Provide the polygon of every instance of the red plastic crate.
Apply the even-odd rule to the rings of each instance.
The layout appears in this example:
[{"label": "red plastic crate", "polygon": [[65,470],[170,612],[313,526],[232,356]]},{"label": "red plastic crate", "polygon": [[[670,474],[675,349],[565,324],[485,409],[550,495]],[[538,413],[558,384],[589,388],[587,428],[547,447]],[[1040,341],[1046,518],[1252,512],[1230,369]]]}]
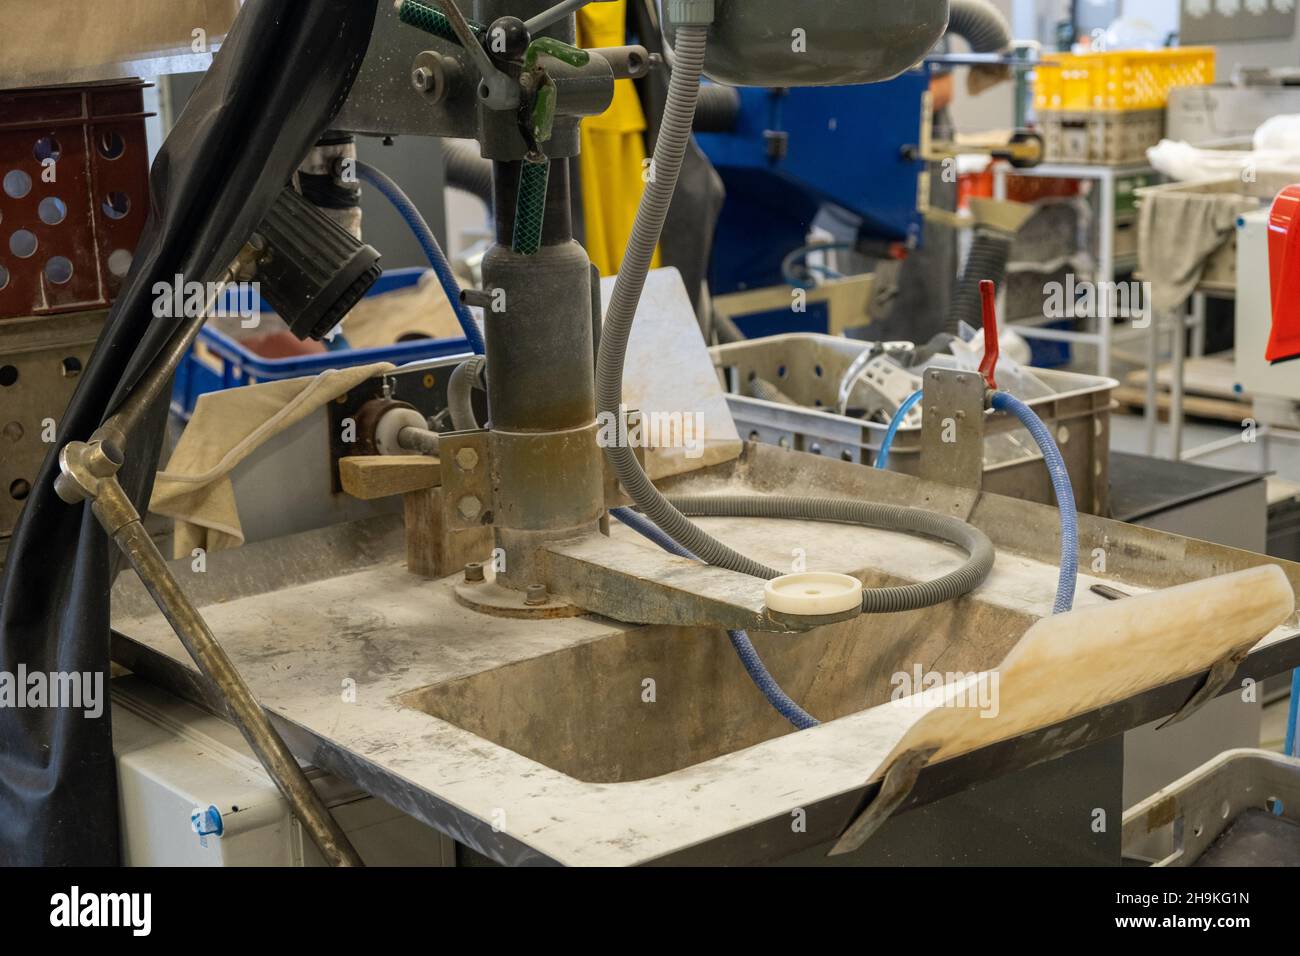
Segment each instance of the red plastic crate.
[{"label": "red plastic crate", "polygon": [[107,307],[115,297],[133,255],[148,212],[148,158],[142,94],[146,84],[138,80],[116,81],[0,92],[0,318],[61,313]]}]

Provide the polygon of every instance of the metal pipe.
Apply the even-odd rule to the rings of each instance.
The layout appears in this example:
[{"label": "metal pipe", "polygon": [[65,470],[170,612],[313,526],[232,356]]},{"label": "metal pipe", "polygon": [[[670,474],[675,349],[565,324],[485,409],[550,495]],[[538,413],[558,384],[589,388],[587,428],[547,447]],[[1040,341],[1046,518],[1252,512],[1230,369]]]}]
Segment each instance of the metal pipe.
[{"label": "metal pipe", "polygon": [[119,547],[200,670],[219,691],[242,735],[328,863],[335,866],[360,866],[364,864],[243,679],[173,575],[116,478],[112,475],[101,478],[91,507],[94,514]]},{"label": "metal pipe", "polygon": [[1180,311],[1172,316],[1171,369],[1171,380],[1169,426],[1171,441],[1170,459],[1176,461],[1180,460],[1183,441],[1184,409],[1184,387],[1186,340],[1186,315]]},{"label": "metal pipe", "polygon": [[92,440],[106,440],[120,448],[125,447],[128,435],[168,387],[176,368],[189,349],[226,286],[238,273],[240,267],[238,259],[221,275],[199,314],[184,321],[118,408],[92,435]]},{"label": "metal pipe", "polygon": [[588,4],[592,0],[561,0],[561,2],[538,14],[526,20],[524,24],[531,36]]},{"label": "metal pipe", "polygon": [[400,430],[397,437],[398,443],[402,448],[426,455],[437,455],[440,445],[440,436],[438,432],[413,426],[407,426]]}]

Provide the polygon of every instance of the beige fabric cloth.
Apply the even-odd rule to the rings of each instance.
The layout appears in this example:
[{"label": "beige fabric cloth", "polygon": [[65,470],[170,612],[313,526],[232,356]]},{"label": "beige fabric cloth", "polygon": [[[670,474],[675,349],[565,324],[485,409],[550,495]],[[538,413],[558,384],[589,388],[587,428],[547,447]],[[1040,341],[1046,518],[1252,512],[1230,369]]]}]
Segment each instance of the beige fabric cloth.
[{"label": "beige fabric cloth", "polygon": [[1139,256],[1143,278],[1151,282],[1153,308],[1157,315],[1173,311],[1185,302],[1201,280],[1207,260],[1233,237],[1239,214],[1259,207],[1259,200],[1234,193],[1170,193],[1148,196],[1140,205]]},{"label": "beige fabric cloth", "polygon": [[370,377],[395,367],[388,363],[377,363],[364,366],[326,371],[319,376],[266,383],[202,395],[165,469],[157,475],[149,511],[174,518],[174,557],[189,557],[196,547],[209,551],[238,547],[244,539],[229,473],[259,446]]},{"label": "beige fabric cloth", "polygon": [[422,275],[416,285],[361,299],[344,320],[343,332],[352,348],[359,349],[392,345],[407,336],[425,336],[435,339],[460,338],[464,336],[453,307],[438,281],[435,273],[431,269]]}]

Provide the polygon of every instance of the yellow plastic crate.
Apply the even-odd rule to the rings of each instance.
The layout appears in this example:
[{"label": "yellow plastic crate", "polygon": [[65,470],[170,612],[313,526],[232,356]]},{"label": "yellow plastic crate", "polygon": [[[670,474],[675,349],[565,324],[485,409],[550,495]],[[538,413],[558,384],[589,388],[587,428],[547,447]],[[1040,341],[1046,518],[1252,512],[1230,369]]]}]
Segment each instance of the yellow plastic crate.
[{"label": "yellow plastic crate", "polygon": [[1165,108],[1169,90],[1181,86],[1213,84],[1215,77],[1215,48],[1207,46],[1142,51],[1128,51],[1075,54],[1058,53],[1046,55],[1035,71],[1035,105],[1038,110],[1105,111],[1125,111]]}]

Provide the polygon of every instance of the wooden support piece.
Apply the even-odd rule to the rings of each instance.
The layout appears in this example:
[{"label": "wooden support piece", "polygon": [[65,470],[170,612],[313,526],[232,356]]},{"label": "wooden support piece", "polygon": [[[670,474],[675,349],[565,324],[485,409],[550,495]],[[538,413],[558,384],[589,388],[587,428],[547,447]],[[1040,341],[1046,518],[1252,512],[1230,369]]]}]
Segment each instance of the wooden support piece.
[{"label": "wooden support piece", "polygon": [[441,485],[441,467],[438,458],[412,455],[384,456],[373,455],[344,457],[339,462],[341,486],[346,493],[361,500],[372,500],[434,488]]}]

